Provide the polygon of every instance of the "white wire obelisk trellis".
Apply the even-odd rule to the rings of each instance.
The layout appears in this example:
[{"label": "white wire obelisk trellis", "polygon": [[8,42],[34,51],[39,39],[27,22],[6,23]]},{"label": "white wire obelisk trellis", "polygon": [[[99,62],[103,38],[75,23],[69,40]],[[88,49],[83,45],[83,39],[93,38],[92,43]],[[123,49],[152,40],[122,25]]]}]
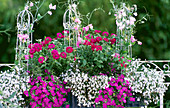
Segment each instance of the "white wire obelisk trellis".
[{"label": "white wire obelisk trellis", "polygon": [[68,31],[70,33],[64,32],[65,37],[66,36],[68,36],[68,37],[64,39],[64,45],[69,46],[77,47],[76,46],[76,45],[78,37],[78,30],[75,30],[74,27],[76,26],[75,19],[79,17],[78,16],[76,9],[76,6],[74,6],[77,0],[68,0],[68,5],[69,5],[67,10],[65,12],[63,17],[63,21],[64,31]]},{"label": "white wire obelisk trellis", "polygon": [[25,54],[23,55],[28,55],[28,50],[29,52],[28,45],[32,43],[33,35],[32,33],[33,25],[34,18],[32,14],[29,10],[25,8],[25,9],[18,14],[17,19],[17,36],[16,49],[16,53],[15,60],[19,62],[18,63],[19,68],[23,68],[22,64],[23,62],[27,62],[27,71],[28,69],[28,58],[27,61],[26,61],[21,58],[25,58],[21,55]]}]

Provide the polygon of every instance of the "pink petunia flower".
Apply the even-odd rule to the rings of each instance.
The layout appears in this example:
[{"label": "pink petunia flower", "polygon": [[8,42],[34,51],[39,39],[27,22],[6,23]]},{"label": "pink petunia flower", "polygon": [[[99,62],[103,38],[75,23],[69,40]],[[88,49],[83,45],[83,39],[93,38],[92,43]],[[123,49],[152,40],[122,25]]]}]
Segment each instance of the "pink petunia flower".
[{"label": "pink petunia flower", "polygon": [[55,45],[53,44],[49,44],[48,47],[50,49],[55,48]]},{"label": "pink petunia flower", "polygon": [[95,35],[96,33],[100,33],[102,31],[98,30],[96,30],[94,31]]},{"label": "pink petunia flower", "polygon": [[47,44],[52,41],[52,38],[50,37],[46,37],[45,40],[45,42],[43,43]]},{"label": "pink petunia flower", "polygon": [[108,36],[109,34],[109,33],[105,31],[101,34],[104,36]]},{"label": "pink petunia flower", "polygon": [[61,57],[66,59],[67,55],[65,52],[61,52],[60,54],[60,58]]},{"label": "pink petunia flower", "polygon": [[73,48],[69,46],[66,48],[66,52],[68,53],[72,53],[73,52]]},{"label": "pink petunia flower", "polygon": [[112,39],[110,39],[111,44],[114,44],[116,41],[116,39],[114,38]]},{"label": "pink petunia flower", "polygon": [[45,58],[43,56],[38,58],[38,62],[42,64],[44,62]]}]

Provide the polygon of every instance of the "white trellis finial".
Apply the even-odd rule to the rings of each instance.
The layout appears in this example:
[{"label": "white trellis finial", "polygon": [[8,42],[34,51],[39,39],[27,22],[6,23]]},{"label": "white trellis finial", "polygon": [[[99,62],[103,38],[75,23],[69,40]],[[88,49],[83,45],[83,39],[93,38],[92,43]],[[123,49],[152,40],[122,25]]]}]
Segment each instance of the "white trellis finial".
[{"label": "white trellis finial", "polygon": [[[64,30],[70,31],[69,32],[69,34],[66,33],[65,35],[69,36],[67,37],[69,38],[64,40],[64,44],[70,46],[74,46],[72,47],[76,46],[77,41],[78,37],[78,30],[75,30],[75,27],[78,26],[76,22],[75,21],[76,18],[79,18],[77,11],[77,4],[75,2],[78,0],[68,0],[68,4],[69,4],[68,8],[65,12],[63,18],[63,22]],[[71,34],[71,32],[72,30],[73,31],[72,33],[74,34]]]}]

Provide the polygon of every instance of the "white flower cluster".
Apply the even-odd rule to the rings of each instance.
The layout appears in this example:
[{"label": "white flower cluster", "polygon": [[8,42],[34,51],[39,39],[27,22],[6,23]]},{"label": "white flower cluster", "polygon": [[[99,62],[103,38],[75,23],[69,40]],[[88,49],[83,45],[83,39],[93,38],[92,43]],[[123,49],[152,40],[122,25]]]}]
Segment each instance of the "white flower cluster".
[{"label": "white flower cluster", "polygon": [[[62,75],[62,76],[64,79],[64,81],[68,82],[69,86],[67,86],[67,88],[71,88],[71,91],[72,95],[76,96],[78,101],[78,106],[82,106],[81,105],[89,107],[94,104],[95,104],[95,100],[96,96],[99,92],[100,89],[104,89],[109,86],[108,83],[109,78],[106,76],[101,75],[99,76],[88,77],[88,74],[84,73],[80,73],[80,72],[77,68],[77,72],[74,73],[70,68],[67,73]],[[71,74],[68,74],[69,73]]]},{"label": "white flower cluster", "polygon": [[[8,101],[12,102],[12,104],[17,106],[22,104],[24,103],[20,103],[17,101],[22,100],[24,100],[24,98],[22,98],[23,91],[26,90],[26,79],[30,79],[29,78],[25,78],[18,75],[16,73],[13,69],[12,73],[10,70],[9,70],[2,72],[1,70],[0,75],[0,91],[1,91],[3,95],[0,95],[0,100],[2,99],[6,99],[10,98],[10,100]],[[11,104],[9,102],[5,101],[0,101],[0,103],[4,104],[2,105],[6,105],[10,106]],[[11,99],[10,97],[15,91],[16,93]]]},{"label": "white flower cluster", "polygon": [[[144,99],[144,103],[148,105],[150,102],[154,102],[156,104],[159,100],[159,93],[163,93],[168,89],[166,85],[163,84],[164,80],[164,77],[163,72],[159,72],[155,70],[157,69],[152,69],[148,68],[143,65],[143,69],[142,67],[143,72],[139,73],[138,72],[134,73],[134,75],[133,76],[129,75],[127,79],[131,84],[131,86],[132,90],[136,93],[141,93],[145,100]],[[138,100],[140,100],[141,97],[140,96]]]}]

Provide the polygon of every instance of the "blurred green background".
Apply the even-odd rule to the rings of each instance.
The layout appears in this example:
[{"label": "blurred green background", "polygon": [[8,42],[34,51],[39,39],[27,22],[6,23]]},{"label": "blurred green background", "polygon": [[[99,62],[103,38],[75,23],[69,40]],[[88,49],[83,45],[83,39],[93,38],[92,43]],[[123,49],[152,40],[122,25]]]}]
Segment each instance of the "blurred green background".
[{"label": "blurred green background", "polygon": [[[138,40],[143,42],[142,46],[135,45],[133,48],[133,57],[138,57],[143,59],[154,60],[170,60],[170,0],[125,0],[130,4],[137,4],[138,8],[138,14],[137,19],[140,19],[147,14],[151,15],[150,16],[147,21],[143,24],[137,24],[136,29],[135,35]],[[0,32],[0,63],[12,63],[14,62],[17,32],[16,23],[17,14],[23,9],[25,4],[27,0],[0,0],[0,31],[8,30],[5,32]],[[93,25],[95,29],[98,29],[103,31],[107,31],[115,33],[116,28],[115,21],[113,13],[111,15],[107,15],[112,7],[109,0],[79,0],[79,10],[82,15],[86,15],[87,13],[92,11],[96,8],[102,8],[105,12],[99,10],[94,13],[90,21]],[[43,14],[47,12],[49,3],[53,2],[51,3],[58,5],[56,11],[52,11],[53,15],[52,16],[48,15],[46,16],[37,23],[35,23],[34,28],[35,32],[34,33],[34,40],[37,39],[42,38],[45,36],[55,36],[57,32],[62,32],[63,28],[62,24],[63,22],[63,15],[66,8],[62,3],[60,4],[55,0],[47,0],[40,10],[40,13]],[[83,23],[87,23],[87,19],[85,19]],[[63,2],[68,0],[57,0]],[[167,96],[167,99],[170,100],[170,97]],[[34,1],[36,0],[29,0]],[[119,1],[121,0],[116,0]]]}]

